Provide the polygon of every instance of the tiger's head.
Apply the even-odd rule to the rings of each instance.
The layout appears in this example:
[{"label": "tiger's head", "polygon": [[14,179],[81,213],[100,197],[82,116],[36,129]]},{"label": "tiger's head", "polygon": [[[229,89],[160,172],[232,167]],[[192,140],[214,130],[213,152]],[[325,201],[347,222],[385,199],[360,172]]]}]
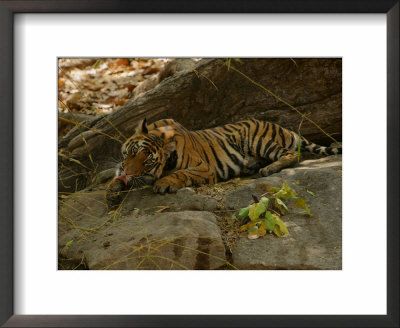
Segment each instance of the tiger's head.
[{"label": "tiger's head", "polygon": [[[153,182],[160,178],[166,163],[171,153],[176,149],[176,145],[175,141],[166,141],[156,134],[149,133],[146,122],[146,119],[145,119],[139,123],[133,135],[122,145],[121,150],[123,156],[123,160],[118,167],[116,173],[116,178],[123,181],[127,185],[136,181],[136,184],[148,184],[149,181]],[[146,183],[140,182],[144,179]]]}]

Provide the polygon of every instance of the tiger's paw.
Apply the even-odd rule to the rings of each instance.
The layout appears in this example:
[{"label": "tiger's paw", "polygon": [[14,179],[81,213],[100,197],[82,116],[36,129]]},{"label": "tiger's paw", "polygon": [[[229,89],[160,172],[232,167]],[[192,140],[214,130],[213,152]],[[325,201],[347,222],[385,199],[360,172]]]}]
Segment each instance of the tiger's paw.
[{"label": "tiger's paw", "polygon": [[122,198],[122,193],[120,193],[124,190],[126,186],[123,180],[114,178],[107,187],[106,192],[106,196],[107,204],[110,209],[112,209],[117,206],[121,202]]},{"label": "tiger's paw", "polygon": [[272,164],[269,165],[260,169],[259,172],[262,175],[260,176],[266,177],[271,175],[280,171],[280,168]]},{"label": "tiger's paw", "polygon": [[167,176],[156,181],[153,187],[154,192],[162,194],[167,193],[165,192],[174,193],[181,188],[185,187],[185,183],[181,181],[174,178],[170,177]]}]

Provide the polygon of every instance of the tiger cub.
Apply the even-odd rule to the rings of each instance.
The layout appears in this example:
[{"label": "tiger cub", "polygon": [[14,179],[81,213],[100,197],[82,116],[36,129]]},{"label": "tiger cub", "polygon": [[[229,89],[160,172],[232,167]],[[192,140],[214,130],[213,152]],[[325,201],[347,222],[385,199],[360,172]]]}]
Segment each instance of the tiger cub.
[{"label": "tiger cub", "polygon": [[147,184],[153,184],[153,190],[157,193],[175,192],[181,188],[189,186],[197,186],[205,184],[212,184],[242,175],[247,175],[259,172],[263,176],[268,176],[296,163],[298,145],[304,150],[319,154],[330,155],[342,153],[342,149],[320,146],[310,142],[303,137],[299,138],[297,134],[276,124],[251,119],[204,130],[190,131],[177,122],[171,119],[164,119],[148,125],[146,119],[139,123],[134,133],[122,146],[123,161],[119,165],[116,171],[116,175],[110,186],[111,190],[132,188]]}]

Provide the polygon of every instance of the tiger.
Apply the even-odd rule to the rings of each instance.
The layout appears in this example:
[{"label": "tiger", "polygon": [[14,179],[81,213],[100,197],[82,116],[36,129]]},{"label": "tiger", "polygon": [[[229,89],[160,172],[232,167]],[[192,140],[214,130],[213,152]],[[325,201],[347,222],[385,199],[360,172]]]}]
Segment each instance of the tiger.
[{"label": "tiger", "polygon": [[250,119],[203,130],[191,131],[172,119],[163,119],[148,125],[145,118],[137,126],[133,135],[124,142],[121,149],[123,160],[118,164],[113,183],[123,189],[141,186],[147,184],[152,184],[154,193],[173,193],[182,188],[213,184],[240,176],[256,174],[258,172],[265,177],[278,172],[297,163],[299,149],[313,153],[324,155],[342,154],[342,147],[327,147],[318,145],[309,141],[295,132],[282,127],[280,125],[255,119]]}]

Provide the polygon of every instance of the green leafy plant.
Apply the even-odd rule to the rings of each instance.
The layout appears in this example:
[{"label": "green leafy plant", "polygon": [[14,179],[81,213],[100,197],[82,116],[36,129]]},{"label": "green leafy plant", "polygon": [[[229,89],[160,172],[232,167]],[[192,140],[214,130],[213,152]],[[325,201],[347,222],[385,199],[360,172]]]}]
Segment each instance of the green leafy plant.
[{"label": "green leafy plant", "polygon": [[[274,233],[276,236],[281,237],[289,232],[285,224],[279,217],[289,211],[288,207],[284,201],[292,199],[294,200],[297,207],[302,209],[310,216],[312,216],[304,198],[298,197],[296,191],[284,182],[280,188],[274,187],[270,188],[268,192],[262,195],[260,199],[253,195],[255,202],[248,206],[239,210],[238,215],[248,223],[242,225],[240,229],[242,231],[247,231],[249,239],[255,239],[265,235],[267,233]],[[232,219],[238,219],[234,213]]]}]

